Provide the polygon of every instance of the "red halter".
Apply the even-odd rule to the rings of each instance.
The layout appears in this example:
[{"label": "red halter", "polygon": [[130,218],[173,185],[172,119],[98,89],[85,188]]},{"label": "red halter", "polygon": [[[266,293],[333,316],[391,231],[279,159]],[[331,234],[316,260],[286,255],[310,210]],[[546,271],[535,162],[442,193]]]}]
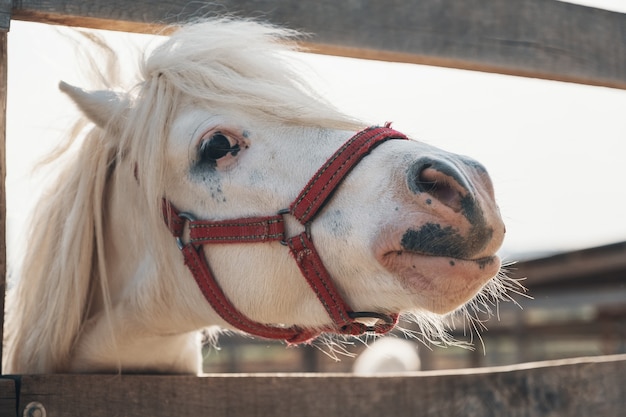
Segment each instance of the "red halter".
[{"label": "red halter", "polygon": [[[351,310],[340,294],[323,264],[313,243],[310,231],[311,222],[354,166],[376,146],[389,139],[407,139],[405,135],[390,128],[388,123],[385,127],[370,127],[358,133],[346,142],[317,172],[289,207],[272,216],[245,218],[219,221],[197,220],[190,214],[178,212],[168,201],[164,200],[163,209],[165,221],[183,254],[185,262],[210,305],[225,321],[242,331],[261,337],[273,339],[283,339],[292,344],[306,342],[325,332],[353,335],[360,335],[367,332],[388,333],[397,323],[398,315],[373,312],[355,312]],[[256,322],[243,315],[226,296],[213,276],[201,246],[210,243],[240,243],[244,242],[279,242],[288,246],[302,273],[335,324],[327,328],[308,329],[297,326],[283,327]],[[305,231],[291,238],[285,237],[284,217],[288,213],[305,226]],[[377,324],[369,326],[359,322],[358,318],[372,318],[377,320]],[[189,230],[189,242],[183,244],[182,237],[186,225]]]}]

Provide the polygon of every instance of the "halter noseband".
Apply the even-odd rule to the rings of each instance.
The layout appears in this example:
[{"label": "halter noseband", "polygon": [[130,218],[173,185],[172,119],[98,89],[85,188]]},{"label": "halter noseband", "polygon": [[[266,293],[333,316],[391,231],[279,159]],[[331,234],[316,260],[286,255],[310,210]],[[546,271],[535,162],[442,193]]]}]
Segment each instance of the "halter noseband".
[{"label": "halter noseband", "polygon": [[[166,199],[163,203],[163,211],[165,222],[175,238],[184,257],[184,261],[210,305],[225,321],[238,329],[260,337],[272,339],[283,339],[292,344],[306,342],[325,332],[353,335],[360,335],[367,332],[388,333],[397,323],[398,315],[373,312],[355,312],[351,310],[335,286],[314,245],[310,231],[311,222],[354,166],[376,146],[389,139],[408,139],[405,135],[390,128],[388,123],[385,127],[370,127],[356,134],[331,156],[310,180],[288,209],[280,210],[276,215],[217,221],[197,220],[190,214],[178,212]],[[333,327],[309,329],[297,326],[285,327],[269,325],[253,321],[241,313],[224,294],[212,273],[201,246],[212,243],[279,242],[288,246],[303,275],[333,321]],[[285,237],[284,217],[288,213],[305,226],[305,231],[290,238]],[[368,326],[356,320],[364,318],[376,319],[376,325]],[[184,243],[182,239],[186,225],[189,231],[189,242]]]}]

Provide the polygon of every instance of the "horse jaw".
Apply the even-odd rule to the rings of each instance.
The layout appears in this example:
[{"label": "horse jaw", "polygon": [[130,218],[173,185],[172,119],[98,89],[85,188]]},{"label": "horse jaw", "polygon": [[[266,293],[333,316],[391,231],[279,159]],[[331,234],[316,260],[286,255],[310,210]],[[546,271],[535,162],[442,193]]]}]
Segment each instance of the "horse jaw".
[{"label": "horse jaw", "polygon": [[59,89],[70,97],[84,114],[88,118],[100,128],[105,128],[108,126],[113,126],[113,121],[129,107],[129,100],[127,96],[123,94],[107,90],[101,90],[89,92],[61,81],[59,84]]}]

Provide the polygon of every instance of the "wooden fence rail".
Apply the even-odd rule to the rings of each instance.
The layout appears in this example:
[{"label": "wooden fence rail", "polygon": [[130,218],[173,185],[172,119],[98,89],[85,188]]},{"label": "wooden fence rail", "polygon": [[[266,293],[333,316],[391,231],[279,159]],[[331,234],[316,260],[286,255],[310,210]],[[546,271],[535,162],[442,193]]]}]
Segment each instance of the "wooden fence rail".
[{"label": "wooden fence rail", "polygon": [[38,402],[49,417],[170,416],[201,416],[317,417],[321,416],[378,417],[384,416],[403,417],[437,416],[516,417],[553,416],[576,417],[617,417],[626,407],[626,385],[622,382],[626,369],[626,355],[545,362],[503,367],[447,372],[420,372],[404,375],[369,377],[359,377],[347,374],[208,375],[204,377],[129,375],[52,375],[9,377],[0,380],[0,416],[22,416],[24,408]]},{"label": "wooden fence rail", "polygon": [[326,54],[434,65],[622,88],[626,87],[626,15],[552,0],[397,0],[305,1],[283,0],[223,0],[201,1],[175,0],[22,0],[13,2],[12,17],[16,19],[128,31],[153,32],[164,24],[184,21],[192,17],[230,13],[248,17],[256,17],[310,33],[308,46],[314,51]]}]

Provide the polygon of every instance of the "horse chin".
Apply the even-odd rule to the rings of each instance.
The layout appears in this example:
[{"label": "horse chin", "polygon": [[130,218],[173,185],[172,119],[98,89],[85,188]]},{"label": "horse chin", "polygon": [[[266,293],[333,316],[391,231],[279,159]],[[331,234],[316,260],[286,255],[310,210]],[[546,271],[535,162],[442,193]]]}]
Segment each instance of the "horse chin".
[{"label": "horse chin", "polygon": [[501,267],[501,260],[495,255],[470,260],[429,255],[402,250],[387,252],[379,259],[382,265],[397,278],[401,284],[409,293],[414,294],[418,297],[419,307],[438,314],[446,314],[456,309],[470,300],[493,278],[497,275]]}]

